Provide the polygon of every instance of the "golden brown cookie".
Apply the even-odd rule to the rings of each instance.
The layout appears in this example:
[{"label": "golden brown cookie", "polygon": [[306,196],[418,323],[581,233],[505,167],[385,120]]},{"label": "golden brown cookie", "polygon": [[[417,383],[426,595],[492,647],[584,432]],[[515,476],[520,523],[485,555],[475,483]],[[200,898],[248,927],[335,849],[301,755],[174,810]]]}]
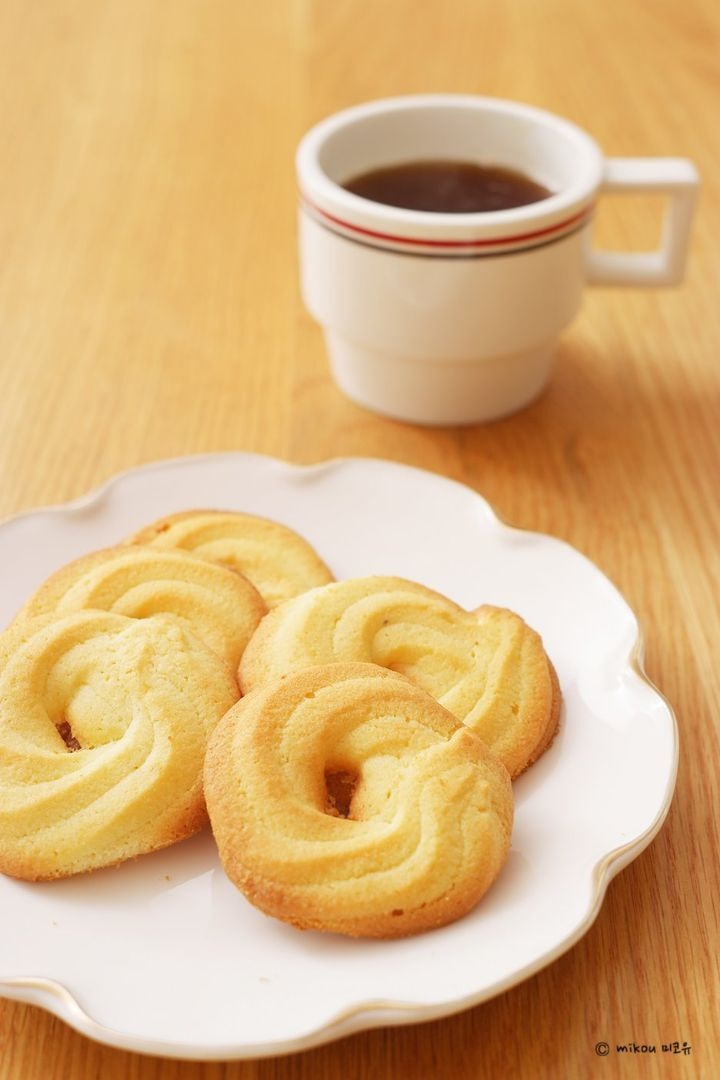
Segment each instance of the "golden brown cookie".
[{"label": "golden brown cookie", "polygon": [[48,617],[16,623],[0,637],[0,872],[28,880],[47,880],[107,866],[167,846],[196,832],[207,820],[202,788],[202,769],[208,734],[219,719],[238,698],[237,684],[228,665],[173,617],[159,615],[140,620],[97,611],[84,611],[60,618]]},{"label": "golden brown cookie", "polygon": [[236,512],[208,510],[194,510],[167,515],[136,533],[128,542],[147,544],[166,549],[179,548],[242,573],[254,584],[270,608],[311,588],[333,581],[333,575],[309,544],[290,528],[262,517]]},{"label": "golden brown cookie", "polygon": [[160,551],[151,547],[123,545],[91,553],[61,568],[43,583],[17,616],[22,619],[51,614],[61,615],[80,610],[94,609],[110,611],[136,619],[158,614],[170,614],[181,619],[200,638],[235,668],[255,628],[266,611],[265,603],[250,582],[238,574],[181,551]]},{"label": "golden brown cookie", "polygon": [[314,589],[276,608],[262,621],[244,653],[239,672],[243,694],[290,671],[333,662],[372,662],[406,675],[482,737],[515,778],[550,744],[558,723],[560,692],[556,677],[538,634],[513,612],[487,605],[469,613],[443,596],[413,582],[393,577],[367,577],[347,580]]},{"label": "golden brown cookie", "polygon": [[369,664],[332,664],[289,675],[250,694],[227,713],[211,737],[205,767],[205,790],[212,826],[227,876],[264,912],[302,928],[328,930],[355,936],[397,937],[443,925],[469,912],[495,879],[508,853],[513,815],[512,791],[507,771],[484,743],[429,695],[402,676]]}]

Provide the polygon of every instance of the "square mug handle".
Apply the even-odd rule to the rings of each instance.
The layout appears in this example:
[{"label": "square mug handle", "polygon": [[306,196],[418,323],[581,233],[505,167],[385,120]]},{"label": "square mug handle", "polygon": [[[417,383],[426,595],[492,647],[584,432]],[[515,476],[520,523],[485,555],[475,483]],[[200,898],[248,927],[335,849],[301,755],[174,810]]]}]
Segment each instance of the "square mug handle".
[{"label": "square mug handle", "polygon": [[654,286],[674,285],[679,283],[684,275],[691,225],[699,181],[697,170],[691,161],[681,158],[611,158],[606,161],[604,178],[599,193],[641,192],[668,193],[669,199],[664,217],[660,247],[655,251],[632,253],[593,250],[587,241],[585,261],[587,279],[590,284],[618,284]]}]

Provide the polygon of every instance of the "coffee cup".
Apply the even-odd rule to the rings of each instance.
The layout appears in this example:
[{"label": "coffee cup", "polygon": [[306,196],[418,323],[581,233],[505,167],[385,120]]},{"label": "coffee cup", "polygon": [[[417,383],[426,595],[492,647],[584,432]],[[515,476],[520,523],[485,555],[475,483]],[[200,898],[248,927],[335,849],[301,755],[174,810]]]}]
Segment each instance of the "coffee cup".
[{"label": "coffee cup", "polygon": [[[301,281],[304,303],[323,329],[335,381],[348,397],[379,414],[421,424],[468,424],[496,419],[521,409],[539,395],[549,378],[557,340],[578,312],[585,284],[660,286],[678,284],[683,277],[698,179],[693,163],[683,158],[606,158],[592,137],[569,121],[529,105],[493,98],[443,94],[400,97],[351,107],[320,122],[304,136],[297,151]],[[431,159],[483,162],[518,171],[545,186],[552,194],[528,205],[483,212],[439,213],[387,205],[349,192],[343,185],[358,174],[383,167]],[[648,252],[604,252],[591,247],[591,222],[598,195],[607,192],[665,193],[668,197],[659,249]]]}]

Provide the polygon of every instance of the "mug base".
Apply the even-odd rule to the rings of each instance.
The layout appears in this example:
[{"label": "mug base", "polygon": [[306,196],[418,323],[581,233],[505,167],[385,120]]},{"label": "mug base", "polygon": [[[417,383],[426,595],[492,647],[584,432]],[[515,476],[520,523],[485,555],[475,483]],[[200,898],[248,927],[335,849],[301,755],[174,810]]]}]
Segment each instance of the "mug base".
[{"label": "mug base", "polygon": [[325,335],[333,375],[341,391],[355,403],[387,417],[429,426],[468,425],[499,419],[518,411],[531,403],[542,391],[548,380],[554,353],[554,342],[517,354],[462,361],[400,356],[378,352],[356,344],[328,330]]}]

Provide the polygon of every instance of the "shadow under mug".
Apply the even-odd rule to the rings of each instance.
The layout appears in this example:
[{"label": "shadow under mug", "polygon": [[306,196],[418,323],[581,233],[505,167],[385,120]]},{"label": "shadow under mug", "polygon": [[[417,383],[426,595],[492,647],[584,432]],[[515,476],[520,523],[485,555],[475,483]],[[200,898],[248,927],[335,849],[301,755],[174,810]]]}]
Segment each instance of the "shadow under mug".
[{"label": "shadow under mug", "polygon": [[[457,95],[421,95],[382,100],[350,108],[318,123],[300,142],[296,160],[300,197],[300,252],[302,292],[307,308],[323,327],[335,380],[349,398],[381,414],[421,424],[466,424],[494,419],[518,410],[536,398],[548,380],[557,339],[579,311],[584,284],[672,285],[682,280],[699,177],[691,161],[675,158],[605,158],[591,136],[562,118],[527,105],[498,99]],[[342,184],[362,172],[389,165],[436,158],[497,164],[524,172],[554,193],[542,201],[511,209],[477,213],[431,213],[378,204],[344,190]],[[669,197],[659,250],[645,253],[602,252],[591,249],[589,237],[592,212],[599,192],[665,192]]]}]

